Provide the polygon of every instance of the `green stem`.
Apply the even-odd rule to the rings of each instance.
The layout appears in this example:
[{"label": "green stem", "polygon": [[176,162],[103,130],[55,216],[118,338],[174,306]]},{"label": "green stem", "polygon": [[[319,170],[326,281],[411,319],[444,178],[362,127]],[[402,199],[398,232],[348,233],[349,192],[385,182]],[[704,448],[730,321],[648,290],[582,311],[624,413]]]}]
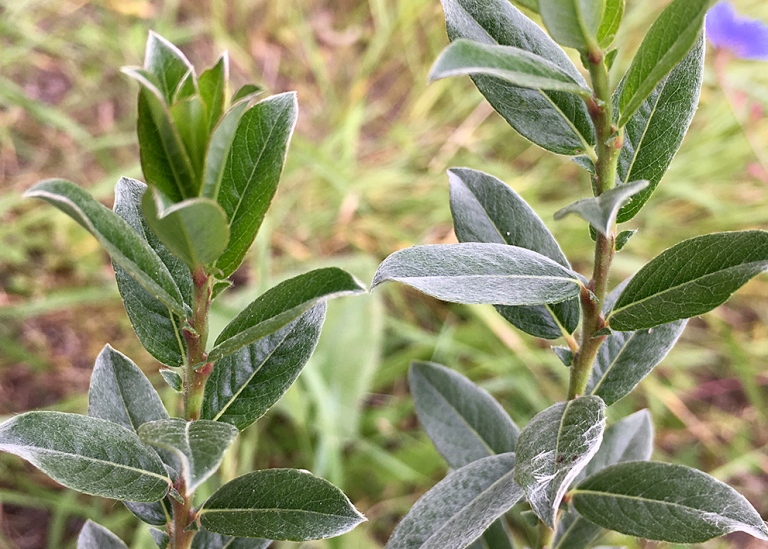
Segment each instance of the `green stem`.
[{"label": "green stem", "polygon": [[[602,304],[606,296],[610,269],[615,249],[615,225],[607,236],[598,233],[595,248],[595,255],[593,276],[587,288],[583,289],[581,294],[582,324],[581,342],[578,353],[575,354],[571,372],[568,398],[573,399],[585,393],[599,348],[606,336],[593,337],[595,333],[604,327],[604,320],[602,316]],[[609,79],[602,52],[594,51],[586,55],[595,95],[588,105],[597,133],[595,174],[593,178],[593,190],[596,197],[615,186],[618,159],[623,143],[622,131],[614,126]]]}]

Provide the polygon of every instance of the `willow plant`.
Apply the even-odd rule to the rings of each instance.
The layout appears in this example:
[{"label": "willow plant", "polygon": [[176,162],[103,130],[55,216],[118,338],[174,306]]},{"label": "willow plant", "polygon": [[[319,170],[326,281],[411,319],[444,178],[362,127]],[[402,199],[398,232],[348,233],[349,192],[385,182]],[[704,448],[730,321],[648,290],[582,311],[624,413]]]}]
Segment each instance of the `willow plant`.
[{"label": "willow plant", "polygon": [[[609,69],[618,51],[611,46],[622,21],[625,0],[518,0],[524,9],[538,13],[546,32],[506,0],[442,0],[450,43],[431,68],[431,80],[468,74],[493,108],[519,133],[543,149],[569,157],[590,175],[593,196],[573,202],[555,214],[556,219],[573,213],[587,222],[594,241],[594,265],[590,277],[576,272],[544,223],[516,192],[494,176],[467,168],[449,169],[450,203],[458,244],[416,246],[395,252],[380,265],[372,286],[395,280],[447,302],[494,305],[504,318],[528,335],[564,342],[552,348],[571,374],[565,399],[542,411],[520,430],[493,397],[458,373],[435,363],[415,362],[408,376],[420,423],[453,471],[420,499],[395,530],[386,548],[472,548],[511,549],[514,536],[535,548],[579,549],[589,547],[606,529],[641,538],[694,544],[739,530],[768,541],[768,527],[750,503],[732,488],[699,470],[652,460],[653,426],[648,411],[640,411],[606,427],[606,408],[630,393],[672,348],[690,318],[707,312],[725,302],[741,285],[768,268],[768,232],[757,230],[709,234],[686,240],[664,251],[616,288],[608,288],[612,259],[635,232],[618,228],[641,211],[664,175],[682,141],[696,109],[702,82],[704,55],[703,25],[711,0],[673,0],[651,26],[616,90],[609,85]],[[520,501],[539,527],[511,534],[504,514]],[[561,46],[577,50],[589,84]]]},{"label": "willow plant", "polygon": [[[274,540],[307,540],[339,536],[365,519],[336,486],[305,471],[279,468],[252,472],[224,484],[204,501],[195,501],[195,490],[217,471],[226,451],[240,432],[261,417],[295,381],[317,344],[328,299],[365,291],[358,281],[340,268],[323,268],[283,281],[253,301],[208,345],[210,303],[225,291],[256,235],[276,190],[297,116],[296,93],[284,93],[255,101],[262,90],[249,84],[231,94],[227,54],[200,75],[178,48],[156,34],[149,35],[144,66],[122,71],[139,83],[137,131],[144,182],[122,177],[115,187],[114,210],[109,210],[72,182],[56,179],[42,181],[26,193],[55,205],[89,231],[111,256],[120,294],[140,342],[161,365],[160,374],[181,396],[180,418],[167,410],[150,381],[131,359],[107,345],[97,358],[90,383],[88,415],[43,411],[26,412],[0,424],[0,449],[26,459],[62,485],[84,493],[120,500],[141,520],[153,526],[152,534],[160,549],[264,549]],[[89,521],[78,538],[78,549],[128,549],[124,542],[105,528]]]}]

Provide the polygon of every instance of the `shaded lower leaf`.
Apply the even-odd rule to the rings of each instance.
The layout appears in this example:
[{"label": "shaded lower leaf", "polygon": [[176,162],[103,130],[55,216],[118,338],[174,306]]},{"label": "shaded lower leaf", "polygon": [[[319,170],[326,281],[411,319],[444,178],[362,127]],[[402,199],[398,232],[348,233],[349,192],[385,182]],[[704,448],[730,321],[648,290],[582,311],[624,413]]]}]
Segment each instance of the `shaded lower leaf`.
[{"label": "shaded lower leaf", "polygon": [[423,362],[413,362],[409,370],[409,384],[419,420],[432,441],[451,467],[458,468],[483,457],[514,451],[519,429],[500,405],[489,393],[458,373],[438,364]]},{"label": "shaded lower leaf", "polygon": [[192,543],[191,549],[267,549],[272,542],[268,540],[256,538],[236,538],[208,531],[204,529],[200,529],[196,534]]},{"label": "shaded lower leaf", "polygon": [[326,305],[322,303],[315,306],[296,320],[273,333],[217,361],[213,372],[206,383],[201,414],[201,418],[230,423],[242,430],[262,416],[292,385],[309,359],[317,343],[325,316]]},{"label": "shaded lower leaf", "polygon": [[480,538],[487,548],[488,549],[514,549],[514,545],[512,541],[512,535],[503,515],[489,526]]},{"label": "shaded lower leaf", "polygon": [[555,212],[554,217],[557,221],[569,214],[575,214],[588,222],[592,227],[605,236],[612,235],[614,226],[619,210],[630,198],[648,187],[648,181],[634,181],[610,189],[595,197],[583,199],[573,203]]},{"label": "shaded lower leaf", "polygon": [[125,501],[123,503],[128,510],[135,516],[144,522],[151,525],[158,526],[163,526],[169,521],[170,515],[170,503],[164,500],[148,503]]},{"label": "shaded lower leaf", "polygon": [[584,480],[572,493],[573,504],[579,513],[600,526],[632,536],[678,543],[700,543],[732,532],[741,531],[763,540],[768,540],[768,528],[757,512],[743,496],[727,485],[700,471],[688,467],[657,462],[629,462],[608,467]]},{"label": "shaded lower leaf", "polygon": [[512,452],[491,456],[475,461],[451,473],[421,497],[397,527],[386,545],[386,549],[462,549],[481,536],[484,530],[523,497],[523,490],[512,480],[516,457]]},{"label": "shaded lower leaf", "polygon": [[598,451],[605,427],[605,405],[599,397],[587,396],[555,404],[536,415],[520,434],[516,450],[518,461],[514,476],[515,480],[525,491],[527,499],[536,515],[551,528],[554,528],[556,512],[570,484]]},{"label": "shaded lower leaf", "polygon": [[327,481],[304,471],[293,469],[271,469],[250,473],[237,478],[221,487],[204,503],[200,512],[200,520],[203,527],[213,532],[236,536],[298,541],[322,539],[339,535],[349,531],[366,519],[354,507],[346,496],[336,487]]},{"label": "shaded lower leaf", "polygon": [[77,549],[128,549],[125,543],[109,530],[102,526],[88,519],[80,532],[77,542]]},{"label": "shaded lower leaf", "polygon": [[159,549],[167,549],[170,541],[170,538],[166,532],[157,529],[149,528],[150,534],[153,540]]},{"label": "shaded lower leaf", "polygon": [[115,499],[148,502],[160,500],[168,491],[171,482],[162,463],[155,453],[144,445],[135,434],[120,426],[104,420],[68,413],[35,411],[15,416],[0,425],[0,450],[14,454],[30,462],[59,483],[76,491]]},{"label": "shaded lower leaf", "polygon": [[552,549],[587,549],[593,547],[593,543],[603,531],[601,527],[582,517],[574,510],[574,509],[570,508],[560,516],[557,525]]}]

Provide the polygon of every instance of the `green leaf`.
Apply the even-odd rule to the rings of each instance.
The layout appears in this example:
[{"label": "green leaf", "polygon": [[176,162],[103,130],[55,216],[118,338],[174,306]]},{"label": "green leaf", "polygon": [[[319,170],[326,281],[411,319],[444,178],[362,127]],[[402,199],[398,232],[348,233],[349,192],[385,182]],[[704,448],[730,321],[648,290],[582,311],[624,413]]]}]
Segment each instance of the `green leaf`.
[{"label": "green leaf", "polygon": [[161,369],[160,372],[161,375],[166,382],[172,389],[178,393],[181,393],[183,390],[183,380],[181,376],[177,373],[171,370],[167,369]]},{"label": "green leaf", "polygon": [[332,537],[348,532],[366,519],[354,507],[346,496],[334,485],[306,471],[291,469],[270,469],[246,474],[227,483],[218,490],[203,504],[200,514],[201,525],[210,531],[234,536],[255,537],[278,540],[304,541]]},{"label": "green leaf", "polygon": [[[127,312],[137,336],[143,345],[158,361],[169,366],[182,366],[186,356],[186,347],[181,334],[182,323],[164,304],[146,290],[119,265],[113,261],[117,284]],[[166,249],[149,228],[141,210],[141,199],[147,188],[145,184],[129,178],[121,178],[115,188],[114,212],[125,220],[148,245],[154,250],[165,265],[179,288],[186,307],[192,302],[193,283],[189,268],[178,258]]]},{"label": "green leaf", "polygon": [[[575,155],[584,153],[591,149],[595,142],[595,131],[584,102],[573,94],[556,91],[544,91],[518,87],[494,77],[478,75],[473,77],[473,81],[495,110],[517,131],[526,138],[543,148],[559,154]],[[545,34],[541,29],[506,0],[489,0],[481,2],[474,0],[442,0],[449,37],[452,41],[461,38],[492,45],[496,44],[523,49],[544,58],[553,63],[572,77],[580,85],[587,86],[578,70],[560,47]]]},{"label": "green leaf", "polygon": [[144,423],[168,418],[168,414],[159,396],[150,382],[138,366],[123,354],[106,345],[97,358],[91,378],[88,396],[88,416],[109,421],[134,432]]},{"label": "green leaf", "polygon": [[452,472],[420,498],[397,527],[386,545],[386,549],[418,548],[423,549],[462,549],[480,536],[486,528],[502,515],[523,496],[523,492],[512,479],[515,466],[515,454],[505,453],[480,459]]},{"label": "green leaf", "polygon": [[569,367],[571,366],[573,362],[574,354],[572,350],[566,347],[554,346],[553,345],[552,349],[555,354],[564,366]]},{"label": "green leaf", "polygon": [[173,123],[179,133],[194,173],[198,178],[202,174],[204,161],[209,138],[209,120],[207,107],[199,95],[193,95],[175,103],[170,108],[170,112]]},{"label": "green leaf", "polygon": [[602,23],[606,0],[538,0],[539,13],[546,28],[555,41],[565,46],[572,47],[584,52],[597,47],[598,30]]},{"label": "green leaf", "polygon": [[618,125],[623,128],[634,114],[657,86],[688,53],[697,41],[702,30],[705,14],[715,0],[674,0],[661,14],[648,31],[624,78],[624,83],[619,99],[619,116]]},{"label": "green leaf", "polygon": [[158,526],[165,526],[171,519],[171,504],[167,496],[163,500],[147,503],[124,501],[123,504],[132,514],[144,522],[151,525]]},{"label": "green leaf", "polygon": [[763,540],[768,540],[768,527],[747,500],[732,488],[702,472],[684,466],[653,462],[629,462],[608,467],[586,479],[572,492],[572,501],[578,512],[596,524],[632,536],[678,543],[700,543],[732,532],[741,531]]},{"label": "green leaf", "polygon": [[648,181],[635,181],[630,183],[617,186],[604,192],[597,197],[587,198],[577,201],[557,211],[554,215],[555,220],[561,219],[570,214],[575,214],[585,220],[600,233],[607,237],[613,234],[613,229],[620,207],[628,201],[630,197],[642,191],[648,187]]},{"label": "green leaf", "polygon": [[626,230],[622,231],[616,236],[615,243],[615,249],[617,252],[623,249],[624,247],[637,231],[637,228],[632,230]]},{"label": "green leaf", "polygon": [[338,268],[332,267],[314,270],[287,280],[270,289],[250,304],[227,325],[216,340],[214,349],[209,353],[208,359],[213,362],[275,332],[288,324],[317,304],[336,297],[361,293],[366,290],[352,275]]},{"label": "green leaf", "polygon": [[147,42],[145,54],[144,69],[155,78],[158,83],[158,87],[166,104],[170,105],[178,87],[188,73],[194,74],[194,68],[183,53],[172,43],[154,32],[150,30]]},{"label": "green leaf", "polygon": [[[570,270],[570,264],[544,223],[527,203],[505,183],[490,175],[466,168],[448,170],[450,185],[450,202],[456,235],[460,242],[504,243],[532,250],[548,257]],[[548,339],[557,339],[563,335],[563,330],[571,334],[578,326],[580,311],[578,299],[570,299],[560,303],[532,306],[496,306],[499,313],[515,326],[533,336]]]},{"label": "green leaf", "polygon": [[174,201],[197,196],[200,188],[200,174],[195,169],[179,129],[175,124],[171,109],[165,102],[155,80],[146,71],[129,67],[121,69],[123,73],[140,83],[138,132],[142,169],[149,185],[158,187]]},{"label": "green leaf", "polygon": [[463,243],[450,245],[431,245],[417,246],[401,250],[392,254],[381,263],[372,282],[372,289],[383,282],[394,281],[403,283],[429,295],[445,301],[469,304],[533,305],[559,302],[579,294],[581,284],[576,274],[545,256],[524,248],[498,244],[474,243]]},{"label": "green leaf", "polygon": [[514,545],[512,539],[512,535],[506,522],[503,516],[490,525],[476,543],[479,543],[478,549],[514,549]]},{"label": "green leaf", "polygon": [[201,528],[196,534],[192,542],[191,549],[266,549],[271,545],[271,540],[267,540],[255,538],[235,538],[211,532]]},{"label": "green leaf", "polygon": [[520,434],[516,448],[517,462],[514,479],[525,491],[527,499],[536,515],[551,528],[554,528],[556,512],[571,482],[588,463],[599,449],[605,427],[605,405],[599,397],[587,396],[564,402],[557,403],[536,415]]},{"label": "green leaf", "polygon": [[716,233],[696,237],[682,242],[666,250],[643,267],[630,281],[621,294],[607,321],[613,330],[624,331],[645,329],[706,313],[725,302],[731,294],[756,275],[768,269],[768,232],[755,230],[751,231]]},{"label": "green leaf", "polygon": [[242,116],[230,148],[217,199],[225,211],[230,224],[231,238],[227,247],[217,264],[227,277],[237,269],[256,235],[276,190],[286,157],[288,145],[297,120],[298,108],[295,92],[291,92],[270,97],[256,104]]},{"label": "green leaf", "polygon": [[[605,7],[602,20],[597,33],[597,37],[600,48],[605,49],[611,45],[620,27],[624,12],[625,6],[625,0],[605,0]],[[611,64],[606,61],[606,63],[609,69]]]},{"label": "green leaf", "polygon": [[445,48],[431,68],[428,78],[429,82],[454,76],[471,75],[484,75],[499,78],[516,86],[541,90],[554,90],[572,93],[585,98],[591,97],[592,91],[582,83],[578,82],[568,73],[552,62],[538,55],[516,47],[482,43],[464,39],[458,39]]},{"label": "green leaf", "polygon": [[246,84],[239,88],[233,96],[230,103],[235,103],[246,97],[250,96],[252,97],[264,91],[263,88],[255,84]]},{"label": "green leaf", "polygon": [[[680,146],[696,111],[703,79],[705,46],[703,32],[693,48],[657,86],[627,122],[624,131],[624,141],[618,162],[618,176],[621,181],[648,180],[650,184],[648,188],[634,196],[619,212],[618,222],[625,222],[635,216],[650,197],[662,179]],[[614,95],[613,101],[616,106],[626,80],[622,80]]]},{"label": "green leaf", "polygon": [[104,420],[68,413],[32,411],[16,416],[0,425],[0,450],[14,454],[28,461],[59,483],[76,491],[115,499],[150,502],[163,498],[168,491],[171,482],[161,461],[153,451],[142,444],[135,434],[120,426]]},{"label": "green leaf", "polygon": [[110,531],[102,526],[97,524],[90,520],[87,520],[80,532],[77,542],[77,549],[128,549],[127,545],[114,534]]},{"label": "green leaf", "polygon": [[24,196],[42,199],[52,204],[71,217],[89,231],[107,251],[115,262],[125,269],[142,287],[164,304],[174,313],[182,317],[186,315],[186,309],[180,291],[168,269],[154,250],[132,228],[125,220],[93,199],[87,192],[73,183],[62,179],[50,179],[39,183],[26,192]]},{"label": "green leaf", "polygon": [[500,405],[489,393],[458,373],[438,364],[423,362],[412,362],[409,371],[408,380],[419,420],[432,441],[450,466],[457,469],[475,460],[492,455],[514,451],[519,429]]},{"label": "green leaf", "polygon": [[[587,388],[587,393],[599,396],[609,406],[630,393],[661,361],[674,346],[687,324],[687,320],[679,320],[649,329],[644,329],[628,332],[611,331],[599,349]],[[616,288],[606,300],[604,310],[608,311],[625,288],[624,284]]]},{"label": "green leaf", "polygon": [[207,198],[192,198],[173,204],[155,188],[143,195],[142,206],[147,223],[158,238],[168,249],[187,264],[191,269],[210,264],[217,260],[227,245],[230,235],[226,215],[217,203]]},{"label": "green leaf", "polygon": [[590,549],[594,547],[593,543],[603,531],[603,529],[579,515],[576,511],[570,507],[559,516],[555,532],[555,537],[552,545],[552,549]]},{"label": "green leaf", "polygon": [[241,120],[253,96],[248,96],[235,103],[224,115],[213,130],[206,157],[203,179],[202,196],[213,200],[217,200],[220,187],[224,174],[230,149]]},{"label": "green leaf", "polygon": [[325,316],[325,304],[321,303],[311,308],[297,319],[273,333],[217,361],[214,370],[206,383],[201,414],[202,418],[229,423],[242,430],[257,420],[273,405],[277,402],[294,382],[309,359],[317,343]]},{"label": "green leaf", "polygon": [[237,435],[237,429],[229,424],[214,421],[200,420],[188,422],[178,418],[158,420],[143,424],[139,429],[138,433],[142,441],[157,447],[174,452],[180,459],[188,493],[191,493],[217,470],[227,450]]},{"label": "green leaf", "polygon": [[170,538],[166,532],[157,529],[149,528],[150,534],[153,540],[159,549],[167,549],[170,541]]},{"label": "green leaf", "polygon": [[208,133],[212,132],[214,127],[217,125],[225,110],[228,100],[229,66],[229,58],[227,52],[225,51],[214,66],[202,73],[199,78],[199,90],[200,96],[206,106],[208,117],[208,122],[207,129]]},{"label": "green leaf", "polygon": [[647,410],[641,410],[626,417],[610,426],[605,430],[599,450],[580,474],[580,478],[585,478],[594,474],[608,466],[629,461],[650,461],[653,449],[654,429],[650,414]]}]

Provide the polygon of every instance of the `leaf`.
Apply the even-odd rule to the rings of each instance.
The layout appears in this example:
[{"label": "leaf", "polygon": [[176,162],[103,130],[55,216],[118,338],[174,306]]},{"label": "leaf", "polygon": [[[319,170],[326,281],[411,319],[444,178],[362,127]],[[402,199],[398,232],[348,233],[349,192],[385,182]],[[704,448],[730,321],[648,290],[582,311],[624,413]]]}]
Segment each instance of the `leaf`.
[{"label": "leaf", "polygon": [[229,65],[229,60],[228,53],[225,51],[214,66],[205,71],[200,75],[198,85],[199,83],[200,96],[206,106],[208,117],[208,124],[207,129],[208,133],[212,132],[222,116],[228,101]]},{"label": "leaf", "polygon": [[174,201],[197,196],[200,186],[200,175],[195,169],[179,129],[176,125],[170,107],[165,102],[155,80],[144,70],[126,67],[121,71],[138,82],[140,86],[138,112],[138,131],[142,169],[149,185],[156,185]]},{"label": "leaf", "polygon": [[180,393],[183,391],[183,380],[181,376],[177,373],[171,370],[167,369],[161,369],[160,372],[161,375],[166,382],[175,392]]},{"label": "leaf", "polygon": [[231,101],[233,104],[248,96],[254,96],[264,91],[263,88],[255,84],[245,84],[234,93]]},{"label": "leaf", "polygon": [[510,549],[514,549],[514,545],[511,537],[511,533],[503,516],[502,516],[490,525],[476,543],[480,543],[478,549]]},{"label": "leaf", "polygon": [[[618,159],[618,176],[621,181],[649,180],[649,187],[636,195],[619,211],[618,222],[623,223],[635,216],[651,196],[666,172],[681,144],[696,111],[703,79],[705,46],[703,32],[692,49],[656,87],[627,122],[624,131],[624,143]],[[623,80],[615,92],[613,101],[616,106],[624,85]]]},{"label": "leaf", "polygon": [[557,211],[554,215],[555,220],[559,220],[570,214],[575,214],[585,220],[600,233],[606,236],[612,235],[618,212],[621,206],[627,202],[632,196],[642,191],[648,187],[648,181],[636,181],[618,186],[604,192],[598,196],[577,201]]},{"label": "leaf", "polygon": [[465,377],[441,365],[425,362],[413,362],[410,367],[408,379],[419,421],[441,454],[452,468],[456,469],[483,457],[514,451],[519,429],[500,405],[488,392],[474,384]]},{"label": "leaf", "polygon": [[[605,49],[611,45],[620,27],[625,8],[625,0],[605,0],[605,7],[602,20],[597,33],[597,37],[600,48]],[[607,63],[607,64],[610,69],[610,63]]]},{"label": "leaf", "polygon": [[270,469],[250,473],[237,478],[221,487],[204,503],[200,512],[200,520],[203,527],[213,532],[236,536],[298,541],[321,539],[332,537],[348,532],[366,519],[354,507],[346,496],[334,485],[306,471],[291,469]]},{"label": "leaf", "polygon": [[170,105],[177,89],[188,72],[194,74],[194,68],[182,52],[176,46],[166,39],[150,30],[145,51],[144,69],[156,79],[159,88],[166,103]]},{"label": "leaf", "polygon": [[15,416],[0,425],[0,450],[14,454],[28,461],[59,483],[76,491],[115,499],[150,502],[159,500],[165,496],[171,483],[161,461],[152,450],[144,446],[136,435],[122,427],[104,420],[68,413],[34,411]]},{"label": "leaf", "polygon": [[[557,91],[544,91],[518,87],[497,78],[486,76],[474,76],[473,80],[480,91],[497,112],[517,131],[526,138],[543,148],[559,154],[578,155],[590,150],[595,142],[595,131],[584,102],[575,95]],[[553,41],[534,23],[505,0],[490,0],[479,2],[472,0],[442,0],[449,37],[452,41],[461,38],[492,45],[496,44],[520,48],[542,57],[553,63],[572,77],[579,84],[586,85],[578,70],[559,46]]]},{"label": "leaf", "polygon": [[260,418],[271,406],[277,402],[294,382],[309,359],[317,343],[325,316],[326,305],[320,302],[297,319],[273,333],[217,361],[214,369],[206,384],[201,414],[202,418],[229,423],[242,430]]},{"label": "leaf", "polygon": [[270,289],[250,304],[227,325],[216,340],[215,346],[208,356],[209,361],[213,362],[282,328],[317,304],[336,297],[358,294],[365,291],[364,287],[350,274],[338,268],[332,267],[314,270],[287,280]]},{"label": "leaf", "polygon": [[623,462],[634,461],[646,461],[650,460],[653,448],[654,430],[649,410],[641,410],[626,417],[610,426],[605,430],[599,450],[580,474],[580,478],[585,478],[603,469],[608,466]]},{"label": "leaf", "polygon": [[544,25],[556,42],[566,46],[575,48],[583,52],[596,48],[598,30],[602,23],[606,0],[538,0],[538,8]]},{"label": "leaf", "polygon": [[134,432],[144,423],[168,418],[168,414],[159,396],[150,382],[136,364],[123,354],[106,345],[97,358],[91,378],[88,396],[88,416],[112,422]]},{"label": "leaf", "polygon": [[207,198],[192,198],[176,203],[172,203],[156,189],[152,189],[150,193],[144,193],[142,205],[146,220],[149,226],[163,244],[175,255],[180,258],[192,269],[212,263],[218,259],[228,243],[230,234],[225,213],[217,203]]},{"label": "leaf", "polygon": [[77,542],[77,549],[128,549],[125,543],[109,530],[91,520],[87,520],[80,532]]},{"label": "leaf", "polygon": [[191,549],[267,549],[271,543],[271,540],[267,540],[255,538],[235,538],[211,532],[201,528],[196,534],[192,542]]},{"label": "leaf", "polygon": [[587,98],[593,94],[583,83],[578,82],[568,73],[552,62],[538,55],[516,47],[481,43],[463,39],[455,39],[440,55],[431,68],[428,78],[430,82],[448,77],[466,75],[484,75],[499,78],[516,86],[541,90],[554,90],[572,93]]},{"label": "leaf", "polygon": [[113,260],[126,270],[141,286],[168,307],[171,312],[183,317],[187,314],[180,291],[168,269],[154,250],[131,227],[126,221],[96,201],[84,190],[73,183],[62,179],[50,179],[38,183],[25,193],[26,197],[40,198],[50,203],[71,217],[89,231],[109,253]]},{"label": "leaf", "polygon": [[619,97],[619,127],[625,126],[634,114],[657,86],[688,53],[697,41],[702,30],[705,14],[715,0],[673,0],[665,9],[653,24],[643,40],[624,78],[624,84]]},{"label": "leaf", "polygon": [[158,420],[143,424],[137,433],[143,442],[175,453],[180,459],[188,493],[191,493],[217,470],[227,450],[237,435],[237,429],[225,423],[202,420],[188,422],[178,418]]},{"label": "leaf", "polygon": [[229,156],[225,167],[217,200],[224,210],[230,223],[231,237],[227,247],[216,265],[228,277],[237,269],[256,235],[276,190],[286,157],[288,145],[296,123],[298,110],[296,94],[291,92],[270,97],[256,104],[242,116],[229,151]]},{"label": "leaf", "polygon": [[166,532],[157,529],[149,528],[150,534],[153,540],[159,549],[167,549],[170,541],[170,538]]},{"label": "leaf", "polygon": [[395,252],[383,261],[374,277],[371,288],[388,281],[401,282],[431,296],[445,301],[469,304],[533,305],[559,302],[579,294],[581,284],[576,274],[545,256],[520,247],[497,244],[476,243],[416,246]]},{"label": "leaf", "polygon": [[617,252],[623,249],[624,247],[637,231],[637,229],[632,230],[624,230],[617,234],[615,241],[615,249]]},{"label": "leaf", "polygon": [[572,501],[578,512],[596,524],[632,536],[678,543],[700,543],[732,532],[741,531],[763,540],[768,540],[768,528],[748,501],[732,488],[702,472],[684,466],[653,462],[629,462],[608,467],[586,479],[572,492]]},{"label": "leaf", "polygon": [[[186,347],[181,334],[181,322],[165,305],[146,290],[119,265],[113,261],[117,284],[127,312],[136,333],[143,346],[161,363],[170,366],[180,366],[184,363],[186,355]],[[193,283],[189,269],[183,262],[166,249],[148,227],[141,208],[141,199],[147,188],[145,184],[135,180],[123,177],[118,182],[115,188],[114,212],[125,220],[148,245],[154,250],[165,265],[179,288],[184,302],[188,306],[192,301]]]},{"label": "leaf", "polygon": [[[171,105],[170,110],[172,122],[177,130],[187,154],[195,176],[200,178],[202,172],[209,136],[208,126],[209,122],[207,108],[200,95],[193,95]],[[199,193],[199,179],[193,190]]]},{"label": "leaf", "polygon": [[593,543],[603,531],[603,529],[579,515],[570,506],[568,510],[560,515],[556,527],[554,540],[552,544],[552,549],[589,549],[594,547]]},{"label": "leaf", "polygon": [[124,500],[123,504],[132,514],[144,522],[151,525],[158,526],[164,526],[169,522],[171,515],[171,505],[167,496],[164,500],[148,503],[133,502]]},{"label": "leaf", "polygon": [[554,528],[556,512],[571,482],[588,463],[599,449],[605,427],[605,405],[599,397],[587,396],[564,402],[557,403],[536,415],[520,434],[517,446],[517,464],[514,479],[525,491],[527,499],[536,515],[551,528]]},{"label": "leaf", "polygon": [[386,549],[418,548],[423,549],[462,549],[481,535],[485,529],[522,498],[523,492],[512,480],[515,464],[515,454],[505,453],[480,459],[452,472],[420,498],[397,527],[386,545]]},{"label": "leaf", "polygon": [[607,321],[611,329],[619,331],[641,330],[706,313],[725,302],[731,294],[752,278],[768,268],[768,232],[755,230],[750,231],[715,233],[686,240],[666,250],[643,267],[629,282],[621,294]]},{"label": "leaf", "polygon": [[[525,201],[507,185],[498,179],[482,172],[464,168],[448,170],[450,185],[450,200],[455,232],[460,242],[504,243],[532,250],[548,257],[570,270],[570,264],[545,224]],[[559,303],[544,305],[511,307],[507,306],[496,306],[499,313],[516,327],[536,337],[555,339],[563,336],[563,330],[571,334],[578,326],[580,311],[578,299],[570,299]]]}]

